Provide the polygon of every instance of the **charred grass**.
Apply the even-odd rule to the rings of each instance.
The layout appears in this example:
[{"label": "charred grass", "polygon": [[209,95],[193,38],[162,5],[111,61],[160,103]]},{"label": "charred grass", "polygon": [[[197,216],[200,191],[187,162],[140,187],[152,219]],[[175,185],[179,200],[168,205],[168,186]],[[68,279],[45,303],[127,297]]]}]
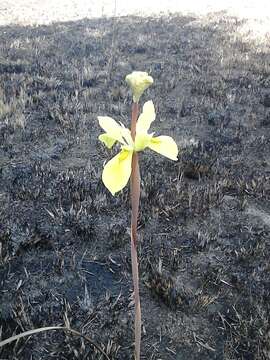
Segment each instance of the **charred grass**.
[{"label": "charred grass", "polygon": [[[143,359],[270,359],[269,297],[270,175],[270,67],[269,44],[257,45],[242,39],[238,32],[242,22],[220,13],[202,21],[192,17],[99,19],[34,27],[2,27],[0,50],[0,241],[0,326],[2,338],[37,327],[67,323],[95,340],[107,353],[111,359],[132,359],[133,313],[131,273],[129,246],[129,197],[127,189],[114,199],[104,188],[100,180],[103,161],[112,156],[97,140],[99,130],[96,119],[97,115],[108,115],[128,124],[131,98],[126,92],[124,76],[133,70],[146,70],[154,77],[155,83],[144,98],[152,98],[157,108],[156,131],[173,135],[181,147],[179,162],[173,163],[149,153],[141,156],[142,187],[141,210],[139,222],[141,287],[143,318]],[[101,355],[81,339],[66,334],[53,332],[28,338],[1,349],[1,359],[101,359]]]}]

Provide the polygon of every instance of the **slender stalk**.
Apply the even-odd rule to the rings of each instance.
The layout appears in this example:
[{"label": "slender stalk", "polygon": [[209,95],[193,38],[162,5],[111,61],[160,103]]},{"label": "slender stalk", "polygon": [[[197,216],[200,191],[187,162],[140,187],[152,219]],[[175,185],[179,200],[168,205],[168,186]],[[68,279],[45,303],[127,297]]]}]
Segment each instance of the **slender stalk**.
[{"label": "slender stalk", "polygon": [[[137,224],[139,208],[140,190],[140,180],[139,161],[138,152],[133,152],[132,162],[131,185],[131,249],[132,271],[134,291],[135,309],[135,360],[140,360],[141,330],[141,310],[140,306],[139,283],[138,258],[137,257]],[[138,103],[133,103],[132,107],[131,130],[131,135],[134,141],[136,133],[136,124],[138,116],[139,108]]]},{"label": "slender stalk", "polygon": [[136,131],[136,125],[138,117],[139,109],[139,105],[138,103],[134,103],[132,104],[132,108],[131,125],[131,135],[133,140],[135,139]]}]

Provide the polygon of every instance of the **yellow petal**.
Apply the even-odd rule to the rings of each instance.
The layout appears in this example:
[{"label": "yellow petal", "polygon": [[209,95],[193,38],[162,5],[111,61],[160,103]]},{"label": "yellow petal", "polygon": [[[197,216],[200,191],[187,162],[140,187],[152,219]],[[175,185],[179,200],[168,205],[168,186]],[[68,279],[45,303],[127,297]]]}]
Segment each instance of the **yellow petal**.
[{"label": "yellow petal", "polygon": [[167,136],[160,136],[156,137],[153,137],[150,142],[148,146],[148,147],[157,152],[167,157],[172,160],[177,160],[178,150],[177,144],[175,142],[171,137]]},{"label": "yellow petal", "polygon": [[97,138],[102,142],[110,149],[111,149],[114,144],[115,144],[116,140],[112,138],[106,133],[102,134]]},{"label": "yellow petal", "polygon": [[123,189],[127,184],[131,174],[131,168],[132,156],[133,152],[125,149],[124,148],[121,152],[111,159],[105,166],[103,170],[102,179],[105,186],[113,195],[117,192]]},{"label": "yellow petal", "polygon": [[141,114],[138,119],[136,126],[136,133],[140,133],[141,132],[146,133],[149,129],[151,124],[155,119],[156,113],[155,115],[155,110],[154,105],[152,101],[148,101],[144,104],[143,109],[143,110]]},{"label": "yellow petal", "polygon": [[128,145],[132,149],[134,144],[132,139],[130,130],[122,125],[121,128],[122,133],[122,137],[123,137],[126,143],[125,145]]},{"label": "yellow petal", "polygon": [[149,144],[153,136],[146,133],[137,133],[135,139],[135,145],[134,150],[138,152],[139,151],[143,151]]},{"label": "yellow petal", "polygon": [[110,138],[118,141],[122,143],[123,143],[122,132],[122,128],[120,124],[119,124],[113,119],[109,117],[105,116],[106,117],[101,116],[98,116],[99,125],[101,126],[101,127],[107,134]]}]

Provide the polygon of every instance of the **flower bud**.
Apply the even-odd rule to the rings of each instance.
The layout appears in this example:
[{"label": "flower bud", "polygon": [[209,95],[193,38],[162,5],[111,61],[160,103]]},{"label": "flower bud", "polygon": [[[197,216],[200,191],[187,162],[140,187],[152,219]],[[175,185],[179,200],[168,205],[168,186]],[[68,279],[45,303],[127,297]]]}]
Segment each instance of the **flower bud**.
[{"label": "flower bud", "polygon": [[127,83],[130,87],[132,91],[133,95],[133,102],[138,103],[140,98],[143,93],[149,86],[153,84],[153,78],[146,73],[148,72],[134,71],[132,73],[127,75],[125,79]]}]

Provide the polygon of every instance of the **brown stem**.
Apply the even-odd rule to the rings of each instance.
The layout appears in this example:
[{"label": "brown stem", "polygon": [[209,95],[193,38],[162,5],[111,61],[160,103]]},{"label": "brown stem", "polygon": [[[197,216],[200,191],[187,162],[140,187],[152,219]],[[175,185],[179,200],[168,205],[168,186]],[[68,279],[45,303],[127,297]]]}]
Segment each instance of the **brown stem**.
[{"label": "brown stem", "polygon": [[[140,180],[139,161],[138,152],[133,152],[132,162],[131,185],[131,208],[132,212],[131,217],[131,249],[132,269],[133,283],[134,289],[135,311],[135,359],[140,360],[141,329],[141,311],[140,306],[139,283],[138,258],[137,257],[137,224],[139,208],[140,190]],[[133,140],[135,140],[136,130],[136,124],[138,116],[139,108],[138,103],[133,103],[132,108],[131,131],[131,135]]]},{"label": "brown stem", "polygon": [[136,125],[138,117],[139,109],[139,104],[137,103],[133,103],[132,105],[132,109],[131,126],[131,135],[133,140],[135,140],[136,130]]}]

